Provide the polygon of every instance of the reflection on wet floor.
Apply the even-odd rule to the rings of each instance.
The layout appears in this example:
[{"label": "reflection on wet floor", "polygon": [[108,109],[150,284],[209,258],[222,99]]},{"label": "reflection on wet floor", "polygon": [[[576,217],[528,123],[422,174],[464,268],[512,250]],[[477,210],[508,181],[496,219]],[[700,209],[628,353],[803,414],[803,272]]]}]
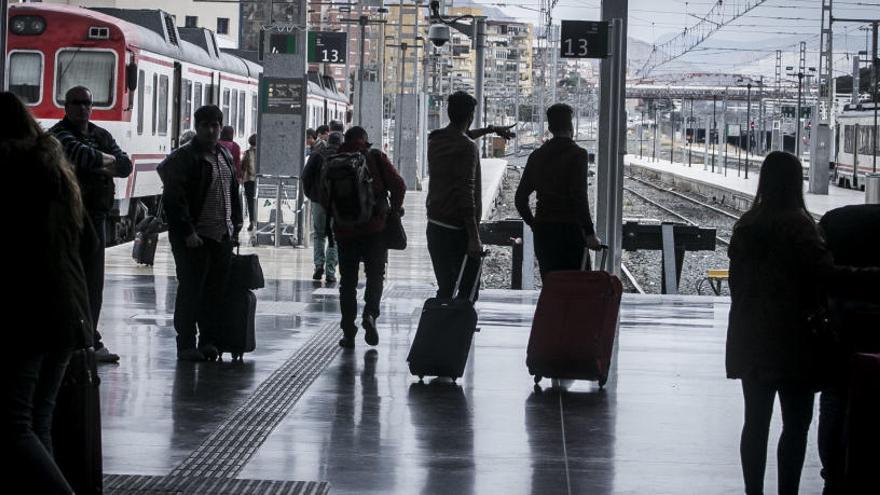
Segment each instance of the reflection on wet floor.
[{"label": "reflection on wet floor", "polygon": [[[337,288],[311,282],[311,250],[258,248],[268,286],[257,292],[257,349],[240,363],[177,363],[172,319],[176,283],[163,239],[155,268],[131,267],[129,246],[108,250],[108,271],[101,328],[107,346],[122,356],[120,364],[100,367],[105,473],[120,475],[198,474],[200,478],[220,475],[249,480],[329,481],[332,493],[373,494],[554,494],[558,493],[703,494],[742,492],[738,447],[742,415],[740,383],[724,379],[724,343],[729,305],[728,299],[669,296],[625,296],[610,379],[604,392],[591,382],[564,382],[536,391],[525,367],[525,350],[538,293],[529,291],[483,290],[478,305],[480,320],[465,375],[455,384],[443,379],[421,384],[409,374],[406,359],[423,302],[436,291],[424,240],[424,194],[408,194],[406,218],[412,246],[406,252],[392,252],[379,326],[380,344],[371,350],[358,335],[356,349],[342,352],[335,346],[338,318]],[[803,493],[819,493],[821,484],[813,429],[802,484]],[[775,455],[768,455],[767,487],[775,480]],[[770,438],[778,438],[780,415],[776,412]],[[172,487],[179,477],[163,479]]]}]

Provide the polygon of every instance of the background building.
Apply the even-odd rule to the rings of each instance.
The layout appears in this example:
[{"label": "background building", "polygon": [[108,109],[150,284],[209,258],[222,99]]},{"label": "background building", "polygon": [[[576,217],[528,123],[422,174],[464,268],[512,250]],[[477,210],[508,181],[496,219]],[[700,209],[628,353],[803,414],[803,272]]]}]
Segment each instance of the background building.
[{"label": "background building", "polygon": [[101,7],[127,9],[158,9],[166,11],[176,18],[177,25],[181,27],[197,27],[210,29],[216,33],[218,42],[221,48],[237,48],[239,44],[239,4],[227,2],[210,2],[187,0],[44,0],[44,3],[68,5],[86,7]]}]

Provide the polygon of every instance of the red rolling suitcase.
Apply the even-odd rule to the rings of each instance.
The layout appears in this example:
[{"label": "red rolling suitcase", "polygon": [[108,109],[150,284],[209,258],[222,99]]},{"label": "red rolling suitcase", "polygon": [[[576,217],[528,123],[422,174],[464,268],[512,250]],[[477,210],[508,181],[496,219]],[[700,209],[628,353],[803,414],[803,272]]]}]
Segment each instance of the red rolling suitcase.
[{"label": "red rolling suitcase", "polygon": [[[543,281],[543,286],[536,309],[529,341],[526,362],[530,374],[534,376],[537,385],[543,377],[553,378],[595,380],[602,387],[607,382],[623,287],[620,280],[612,274],[602,271],[560,271],[547,274]],[[604,253],[602,266],[607,256],[607,246],[603,246]]]}]

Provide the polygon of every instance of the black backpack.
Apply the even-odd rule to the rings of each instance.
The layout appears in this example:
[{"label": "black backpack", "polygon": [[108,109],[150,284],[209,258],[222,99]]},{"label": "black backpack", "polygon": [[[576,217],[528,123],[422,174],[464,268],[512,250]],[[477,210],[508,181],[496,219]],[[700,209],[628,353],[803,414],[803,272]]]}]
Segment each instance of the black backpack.
[{"label": "black backpack", "polygon": [[322,197],[336,225],[349,227],[367,223],[372,217],[376,199],[372,184],[373,179],[368,166],[367,157],[364,153],[356,152],[352,153],[341,153],[327,157],[321,172]]}]

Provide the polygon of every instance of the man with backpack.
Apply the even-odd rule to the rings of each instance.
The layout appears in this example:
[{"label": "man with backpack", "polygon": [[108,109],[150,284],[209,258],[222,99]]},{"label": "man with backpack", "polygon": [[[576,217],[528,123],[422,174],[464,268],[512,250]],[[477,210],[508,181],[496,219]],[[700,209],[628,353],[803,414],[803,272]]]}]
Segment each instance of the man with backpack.
[{"label": "man with backpack", "polygon": [[358,330],[355,322],[357,310],[356,290],[360,262],[364,263],[366,278],[365,304],[361,326],[365,329],[365,342],[373,347],[379,343],[376,320],[379,316],[387,251],[382,236],[389,211],[398,211],[402,215],[402,206],[405,193],[405,183],[383,152],[370,149],[367,132],[361,127],[355,126],[347,131],[337,154],[327,158],[321,173],[321,196],[328,214],[332,216],[333,232],[338,248],[340,276],[340,299],[342,338],[338,344],[345,348],[354,348],[354,338]]},{"label": "man with backpack", "polygon": [[331,222],[325,209],[322,205],[320,176],[326,159],[336,154],[342,142],[341,134],[330,133],[330,126],[323,125],[318,127],[315,135],[317,140],[312,144],[311,151],[302,173],[302,182],[305,195],[311,202],[313,257],[315,268],[312,279],[319,282],[323,276],[328,284],[336,283],[336,267],[338,263],[337,248],[332,242],[328,242],[328,234]]}]

